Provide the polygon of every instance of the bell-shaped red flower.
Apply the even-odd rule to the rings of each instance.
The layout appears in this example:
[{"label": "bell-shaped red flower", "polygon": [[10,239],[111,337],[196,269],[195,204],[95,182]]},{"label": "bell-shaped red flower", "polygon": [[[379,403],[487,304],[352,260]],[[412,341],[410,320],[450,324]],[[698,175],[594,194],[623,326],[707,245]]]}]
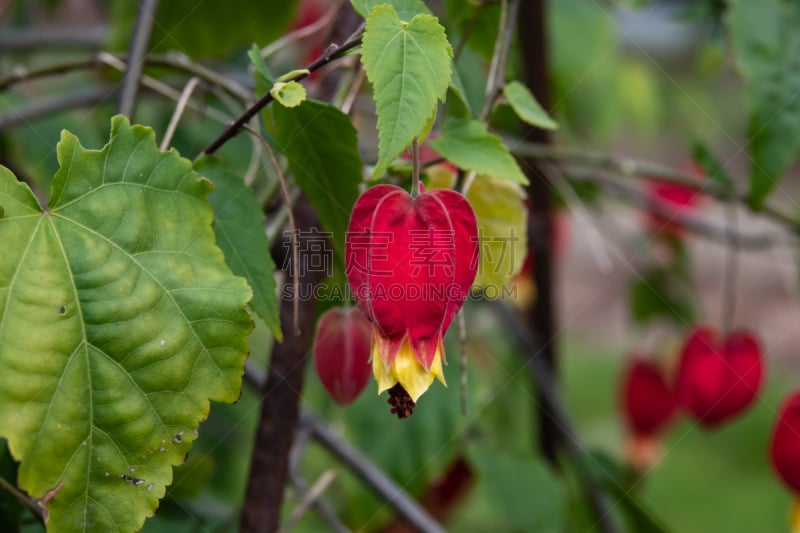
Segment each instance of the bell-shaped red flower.
[{"label": "bell-shaped red flower", "polygon": [[644,470],[656,461],[660,449],[658,436],[669,424],[673,419],[677,406],[675,395],[667,382],[661,369],[656,363],[639,355],[632,357],[624,371],[621,386],[621,403],[623,415],[630,434],[627,449],[627,459],[632,466]]},{"label": "bell-shaped red flower", "polygon": [[680,405],[690,413],[705,427],[711,428],[740,413],[750,405],[756,397],[761,387],[763,375],[763,360],[758,342],[750,333],[740,331],[732,333],[723,343],[718,338],[715,332],[709,328],[698,328],[691,332],[683,349],[675,385]]},{"label": "bell-shaped red flower", "polygon": [[407,191],[392,185],[379,185],[369,189],[358,198],[351,215],[346,243],[346,274],[357,303],[374,326],[372,341],[372,362],[379,393],[390,389],[390,401],[399,417],[407,416],[418,399],[436,378],[445,383],[442,371],[444,335],[467,296],[476,274],[479,249],[476,218],[471,206],[462,195],[447,189],[438,189],[412,197]]},{"label": "bell-shaped red flower", "polygon": [[344,308],[338,307],[326,311],[318,320],[313,346],[314,361],[316,370],[321,382],[337,404],[345,406],[353,402],[360,394],[368,382],[371,368],[369,362],[370,352],[371,324],[357,307]]},{"label": "bell-shaped red flower", "polygon": [[770,458],[773,468],[781,480],[792,490],[796,498],[790,517],[791,532],[800,532],[800,391],[796,391],[786,399],[778,415],[770,446]]}]

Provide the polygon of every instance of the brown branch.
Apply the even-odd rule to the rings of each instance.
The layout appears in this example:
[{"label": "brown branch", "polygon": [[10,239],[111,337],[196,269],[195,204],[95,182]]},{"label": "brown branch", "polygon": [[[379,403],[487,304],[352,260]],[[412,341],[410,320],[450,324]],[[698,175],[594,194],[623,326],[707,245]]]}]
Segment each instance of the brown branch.
[{"label": "brown branch", "polygon": [[[289,473],[289,457],[298,423],[300,399],[315,317],[315,299],[305,298],[300,301],[299,316],[300,335],[288,327],[283,342],[274,344],[267,377],[261,389],[262,396],[261,409],[256,435],[245,500],[241,518],[241,531],[245,533],[266,532],[272,533],[278,529],[282,504]],[[306,199],[302,197],[295,206],[297,227],[300,232],[306,232],[317,225],[317,216]],[[315,269],[304,269],[302,262],[297,264],[289,258],[288,266],[297,270],[301,282],[306,286],[313,288],[321,282],[325,273]],[[293,298],[283,298],[281,302],[281,323],[290,324],[293,318]]]},{"label": "brown branch", "polygon": [[[289,78],[284,81],[300,81],[329,63],[346,55],[351,50],[360,45],[364,27],[363,23],[342,45],[331,44],[321,56],[303,68],[303,72]],[[256,114],[273,100],[272,94],[268,92],[248,109],[235,121],[226,128],[209,146],[204,149],[203,153],[212,154],[241,131],[243,125],[250,121]]]}]

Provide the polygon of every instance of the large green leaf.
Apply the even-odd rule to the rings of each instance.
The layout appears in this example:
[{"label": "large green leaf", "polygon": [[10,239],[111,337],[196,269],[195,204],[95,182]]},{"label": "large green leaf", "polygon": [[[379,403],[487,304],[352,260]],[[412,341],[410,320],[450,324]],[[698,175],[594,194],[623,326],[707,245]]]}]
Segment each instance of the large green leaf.
[{"label": "large green leaf", "polygon": [[476,120],[471,120],[452,118],[446,121],[439,137],[429,141],[430,146],[445,158],[460,167],[469,170],[473,170],[478,173],[527,185],[528,180],[505,145],[499,137],[488,132],[484,124]]},{"label": "large green leaf", "polygon": [[152,129],[130,125],[124,117],[114,117],[110,141],[101,151],[84,149],[75,136],[65,131],[57,149],[60,168],[53,180],[49,205],[42,209],[28,187],[0,166],[0,202],[6,214],[0,221],[0,363],[0,437],[7,438],[12,455],[21,462],[17,481],[32,497],[45,498],[50,531],[130,531],[140,528],[146,516],[152,515],[172,478],[172,466],[182,463],[212,400],[231,402],[238,399],[252,321],[245,308],[251,293],[244,280],[231,274],[214,242],[211,210],[205,198],[213,186],[194,172],[190,163],[173,151],[159,152]]},{"label": "large green leaf", "polygon": [[296,182],[303,190],[319,214],[324,229],[331,233],[333,243],[337,251],[343,256],[345,235],[352,207],[358,196],[358,186],[362,180],[362,164],[358,151],[357,134],[348,116],[333,106],[317,101],[307,100],[293,109],[275,105],[271,110],[275,126],[274,137],[277,146],[289,158],[289,165]]},{"label": "large green leaf", "polygon": [[800,3],[793,0],[766,0],[759,2],[735,0],[730,3],[731,33],[738,64],[747,81],[750,112],[749,126],[750,152],[752,156],[750,202],[753,207],[759,208],[789,166],[796,158],[800,149],[800,53]]},{"label": "large green leaf", "polygon": [[275,283],[273,275],[275,267],[270,251],[270,244],[264,231],[264,214],[251,189],[244,185],[242,178],[234,174],[216,157],[204,157],[195,162],[194,169],[214,183],[215,187],[208,199],[215,213],[213,226],[217,242],[225,255],[226,261],[233,273],[246,278],[253,290],[253,297],[249,304],[278,339],[282,341],[282,335]]},{"label": "large green leaf", "polygon": [[378,118],[379,154],[373,177],[381,176],[392,161],[426,129],[436,109],[437,101],[444,98],[451,79],[451,65],[452,49],[447,40],[444,29],[432,15],[417,15],[408,23],[402,21],[393,7],[389,5],[381,5],[374,8],[367,19],[362,48],[362,59],[368,78],[373,85]]},{"label": "large green leaf", "polygon": [[[179,51],[191,57],[205,57],[224,58],[237,49],[245,49],[253,42],[268,42],[279,37],[288,27],[296,11],[297,0],[283,0],[266,4],[261,0],[239,0],[232,6],[226,2],[186,0],[160,1],[150,40],[150,51]],[[128,46],[140,2],[132,2],[128,0],[119,0],[114,3],[111,44],[114,49],[124,49]]]},{"label": "large green leaf", "polygon": [[431,14],[431,12],[422,0],[351,0],[353,7],[362,17],[367,18],[374,7],[384,4],[388,4],[394,7],[400,19],[407,22],[412,20],[415,15],[422,14]]}]

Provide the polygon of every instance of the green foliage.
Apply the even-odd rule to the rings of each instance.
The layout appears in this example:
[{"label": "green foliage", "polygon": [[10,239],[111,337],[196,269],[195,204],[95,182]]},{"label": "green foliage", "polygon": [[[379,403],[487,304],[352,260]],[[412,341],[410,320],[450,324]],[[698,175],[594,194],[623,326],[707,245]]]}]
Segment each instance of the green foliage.
[{"label": "green foliage", "polygon": [[288,82],[275,82],[271,88],[270,93],[279,104],[285,107],[291,108],[296,107],[306,100],[306,90],[301,84],[295,81],[290,81]]},{"label": "green foliage", "polygon": [[469,449],[469,458],[476,468],[479,481],[474,497],[480,501],[486,501],[489,512],[476,519],[481,521],[472,525],[477,530],[489,531],[526,532],[530,531],[556,533],[564,530],[564,520],[566,508],[566,493],[563,485],[553,473],[540,460],[529,455],[518,455],[499,453],[495,450],[475,447]]},{"label": "green foliage", "polygon": [[738,64],[748,83],[750,153],[753,161],[750,176],[750,203],[756,209],[760,208],[787,168],[796,158],[800,149],[800,100],[796,97],[800,90],[800,31],[800,3],[793,0],[766,0],[762,2],[735,0],[730,3],[730,25],[733,44]]},{"label": "green foliage", "polygon": [[528,180],[500,137],[488,132],[486,127],[483,123],[476,120],[470,120],[451,118],[445,122],[439,137],[430,141],[430,146],[444,157],[459,167],[468,170],[473,170],[478,173],[527,185]]},{"label": "green foliage", "polygon": [[125,117],[114,117],[109,143],[101,151],[84,149],[76,137],[65,131],[58,147],[60,169],[53,179],[48,207],[42,210],[29,188],[0,166],[0,202],[6,214],[0,221],[0,239],[5,249],[0,261],[0,436],[7,438],[12,455],[20,462],[18,484],[34,497],[53,496],[47,503],[50,531],[137,530],[156,507],[172,477],[172,467],[182,463],[212,400],[232,402],[238,399],[251,320],[245,308],[251,292],[243,279],[232,276],[214,242],[211,209],[205,199],[212,185],[195,174],[189,161],[157,149],[152,129],[129,125]]},{"label": "green foliage", "polygon": [[544,129],[552,130],[558,127],[556,123],[541,106],[527,87],[519,81],[511,81],[503,89],[503,93],[506,99],[520,119],[529,124]]},{"label": "green foliage", "polygon": [[367,18],[375,7],[386,4],[391,5],[396,12],[401,21],[410,22],[416,15],[423,14],[431,15],[431,12],[422,0],[351,0],[353,7],[363,18]]},{"label": "green foliage", "polygon": [[213,225],[217,243],[225,255],[226,261],[233,273],[246,278],[253,291],[253,297],[249,304],[256,313],[266,324],[278,340],[282,340],[282,335],[276,290],[276,286],[273,275],[275,268],[270,252],[270,244],[263,229],[265,218],[260,206],[253,194],[252,189],[246,186],[240,177],[234,174],[222,164],[221,160],[214,157],[203,157],[194,163],[194,170],[212,181],[216,187],[209,196],[209,201],[215,213]]},{"label": "green foliage", "polygon": [[373,177],[380,177],[392,162],[415,138],[420,136],[431,122],[438,100],[443,100],[451,79],[451,64],[452,50],[442,27],[434,16],[426,15],[417,15],[408,23],[401,20],[394,8],[389,5],[381,5],[373,9],[368,17],[363,39],[362,60],[368,79],[373,85],[378,120],[379,154]]},{"label": "green foliage", "polygon": [[466,42],[467,46],[483,58],[488,60],[492,55],[497,37],[501,11],[501,6],[499,2],[488,2],[480,0],[446,0],[448,19],[457,29],[462,34],[469,32]]},{"label": "green foliage", "polygon": [[[165,2],[160,2],[150,41],[150,50],[154,52],[178,51],[194,58],[225,58],[239,48],[244,48],[253,41],[268,42],[278,37],[288,26],[296,11],[297,0],[284,0],[267,4],[259,0],[238,0],[234,6],[222,2],[186,0],[170,0]],[[114,2],[111,45],[115,49],[125,49],[128,45],[140,3],[124,0]]]},{"label": "green foliage", "polygon": [[657,318],[664,318],[673,322],[679,326],[692,323],[694,319],[693,293],[686,268],[680,265],[672,268],[660,267],[654,267],[644,272],[633,281],[629,295],[630,309],[633,320],[640,324],[646,324]]},{"label": "green foliage", "polygon": [[248,57],[253,67],[253,79],[257,94],[262,95],[266,93],[272,86],[273,77],[262,56],[260,47],[256,44],[252,44],[251,48],[248,52]]},{"label": "green foliage", "polygon": [[707,146],[699,142],[695,142],[692,148],[692,152],[694,161],[699,164],[710,179],[722,187],[734,193],[733,182],[723,168],[710,151]]},{"label": "green foliage", "polygon": [[329,104],[311,100],[307,100],[295,108],[276,106],[272,107],[272,117],[275,124],[273,133],[276,145],[288,158],[291,171],[297,183],[308,197],[318,213],[324,229],[332,233],[333,245],[341,258],[344,252],[344,242],[351,209],[359,194],[358,187],[362,180],[362,163],[358,152],[357,133],[348,116]]}]

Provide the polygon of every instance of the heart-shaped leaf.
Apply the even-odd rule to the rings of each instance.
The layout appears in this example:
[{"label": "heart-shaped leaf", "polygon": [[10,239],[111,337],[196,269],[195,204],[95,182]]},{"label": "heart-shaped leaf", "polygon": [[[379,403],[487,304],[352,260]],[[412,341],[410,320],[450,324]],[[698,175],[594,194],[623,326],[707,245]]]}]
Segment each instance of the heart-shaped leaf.
[{"label": "heart-shaped leaf", "polygon": [[251,292],[245,281],[232,275],[214,241],[211,210],[205,198],[213,186],[196,175],[190,163],[175,152],[158,151],[152,129],[130,125],[121,115],[112,121],[111,141],[101,150],[86,150],[71,133],[64,131],[58,149],[60,168],[53,180],[49,205],[42,209],[28,187],[0,166],[0,202],[6,214],[0,221],[0,435],[7,439],[13,456],[21,462],[17,482],[47,510],[50,531],[136,531],[154,511],[172,478],[172,467],[183,462],[200,423],[208,415],[209,399],[230,402],[238,399],[252,321],[245,308]]},{"label": "heart-shaped leaf", "polygon": [[367,19],[362,48],[362,59],[368,79],[373,84],[378,120],[379,144],[379,157],[372,176],[380,177],[389,165],[413,140],[425,131],[436,109],[437,101],[444,98],[451,79],[451,64],[452,50],[444,30],[435,17],[428,15],[417,15],[409,22],[402,21],[392,5],[381,5],[372,9]]}]

